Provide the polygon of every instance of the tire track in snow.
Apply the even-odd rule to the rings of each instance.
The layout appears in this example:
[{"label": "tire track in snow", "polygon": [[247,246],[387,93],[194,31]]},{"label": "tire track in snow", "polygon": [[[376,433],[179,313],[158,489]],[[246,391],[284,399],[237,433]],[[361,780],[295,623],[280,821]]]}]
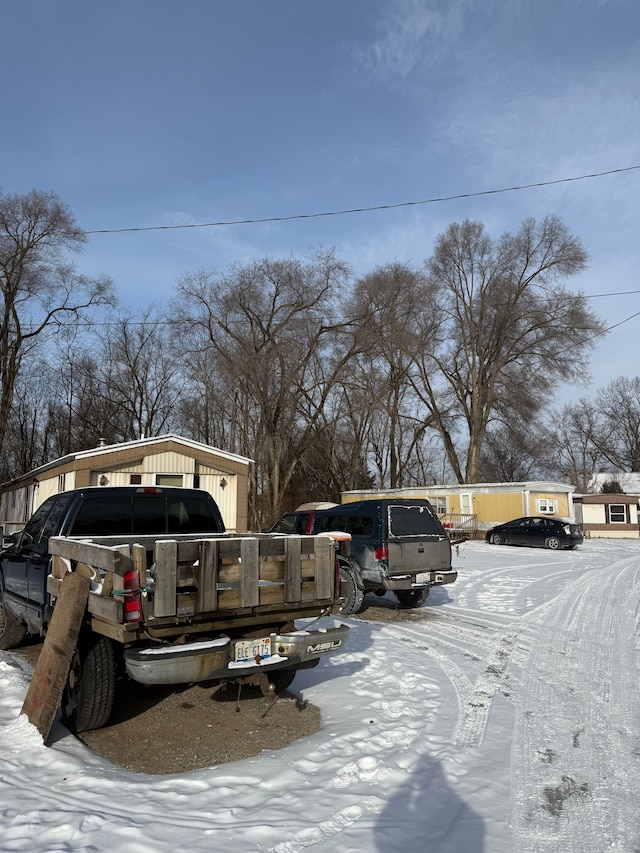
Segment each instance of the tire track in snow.
[{"label": "tire track in snow", "polygon": [[605,850],[630,851],[639,848],[640,825],[630,826],[628,815],[636,814],[634,796],[640,784],[639,713],[637,706],[637,653],[634,636],[640,590],[640,570],[635,556],[581,575],[557,597],[526,618],[531,629],[537,628],[522,675],[522,692],[516,702],[516,724],[512,754],[514,834],[514,849],[521,853],[557,853],[601,853]]},{"label": "tire track in snow", "polygon": [[[487,658],[480,657],[477,644],[478,634],[472,631],[461,643],[460,625],[452,621],[445,627],[455,633],[451,636],[443,632],[441,626],[430,634],[426,643],[424,634],[406,627],[385,626],[384,631],[408,642],[414,637],[418,647],[436,660],[456,691],[459,713],[457,724],[453,733],[453,741],[456,746],[476,748],[482,744],[494,695],[499,691],[508,697],[512,689],[505,673],[513,651],[518,641],[517,623],[512,623],[508,626],[503,623],[500,631],[493,630],[490,635],[482,634],[482,641],[489,651]],[[459,655],[463,652],[462,646],[466,643],[471,643],[467,656],[472,658],[484,668],[473,683],[449,655],[452,651]],[[444,649],[446,654],[435,648]]]}]

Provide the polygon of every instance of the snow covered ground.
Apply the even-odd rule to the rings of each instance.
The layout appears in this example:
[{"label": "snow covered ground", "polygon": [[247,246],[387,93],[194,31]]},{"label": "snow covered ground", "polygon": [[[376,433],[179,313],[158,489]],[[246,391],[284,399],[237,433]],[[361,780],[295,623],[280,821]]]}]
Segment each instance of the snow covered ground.
[{"label": "snow covered ground", "polygon": [[434,591],[426,605],[403,621],[388,623],[350,619],[351,636],[345,651],[298,675],[293,688],[321,708],[325,729],[278,752],[264,752],[252,759],[172,776],[140,776],[114,766],[84,747],[57,722],[48,748],[20,711],[29,680],[28,664],[18,655],[0,651],[0,850],[48,853],[55,851],[189,851],[301,853],[305,851],[436,853],[598,853],[640,850],[640,709],[638,685],[640,566],[640,541],[589,540],[573,553],[498,547],[479,542],[463,544],[453,560],[460,577],[454,585]]}]

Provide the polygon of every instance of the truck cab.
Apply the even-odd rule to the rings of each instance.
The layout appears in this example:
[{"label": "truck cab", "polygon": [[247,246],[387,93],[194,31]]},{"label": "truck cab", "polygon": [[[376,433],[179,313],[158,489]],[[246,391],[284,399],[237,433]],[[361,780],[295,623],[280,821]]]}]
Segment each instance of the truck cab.
[{"label": "truck cab", "polygon": [[46,587],[51,564],[48,548],[49,539],[53,536],[81,537],[180,534],[224,534],[225,528],[218,506],[208,492],[194,489],[123,486],[119,487],[90,487],[59,493],[49,498],[38,508],[22,530],[11,537],[11,545],[0,553],[0,611],[0,650],[3,646],[3,622],[18,622],[28,634],[43,635],[52,613]]}]

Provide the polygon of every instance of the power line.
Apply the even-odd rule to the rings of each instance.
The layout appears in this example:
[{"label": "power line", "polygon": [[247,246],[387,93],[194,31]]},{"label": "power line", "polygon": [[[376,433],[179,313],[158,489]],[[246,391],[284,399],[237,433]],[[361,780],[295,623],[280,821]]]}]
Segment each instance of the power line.
[{"label": "power line", "polygon": [[[102,321],[86,320],[75,320],[71,322],[58,322],[58,328],[72,328],[117,327],[121,325],[121,321],[115,320]],[[182,324],[183,320],[168,319],[144,320],[139,321],[127,318],[127,323],[132,326],[142,327],[147,326],[178,326]],[[593,299],[597,298],[640,294],[640,289],[635,290],[593,294],[565,294],[570,297],[575,298]],[[638,316],[640,314],[634,314],[610,327],[600,334],[604,334]],[[319,310],[309,312],[318,318],[324,317],[325,313]],[[32,324],[25,324],[26,329],[32,328]]]},{"label": "power line", "polygon": [[638,165],[578,176],[519,185],[496,189],[458,194],[444,197],[436,197],[422,200],[383,204],[373,206],[312,213],[237,220],[223,220],[209,223],[149,226],[88,230],[85,234],[105,234],[217,227],[236,225],[256,224],[318,218],[360,213],[439,203],[448,201],[492,195],[591,179],[640,169],[640,163]]}]

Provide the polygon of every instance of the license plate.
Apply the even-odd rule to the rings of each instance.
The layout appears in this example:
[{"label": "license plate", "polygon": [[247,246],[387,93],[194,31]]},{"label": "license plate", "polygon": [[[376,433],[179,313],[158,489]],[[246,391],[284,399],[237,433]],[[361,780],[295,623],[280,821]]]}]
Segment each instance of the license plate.
[{"label": "license plate", "polygon": [[415,583],[421,584],[425,584],[431,581],[431,572],[423,572],[421,573],[417,573],[415,577]]},{"label": "license plate", "polygon": [[271,657],[271,638],[268,636],[261,638],[252,638],[235,642],[235,662],[253,662]]}]

